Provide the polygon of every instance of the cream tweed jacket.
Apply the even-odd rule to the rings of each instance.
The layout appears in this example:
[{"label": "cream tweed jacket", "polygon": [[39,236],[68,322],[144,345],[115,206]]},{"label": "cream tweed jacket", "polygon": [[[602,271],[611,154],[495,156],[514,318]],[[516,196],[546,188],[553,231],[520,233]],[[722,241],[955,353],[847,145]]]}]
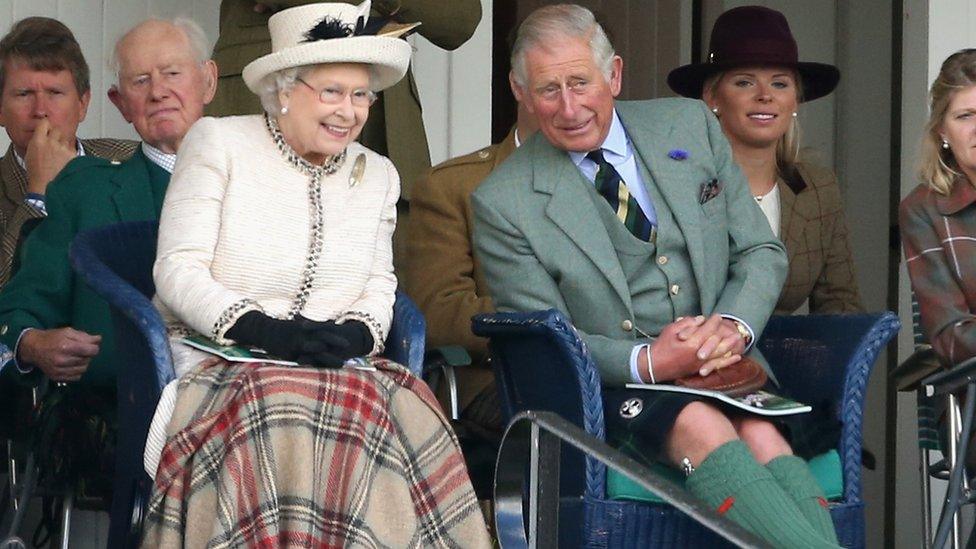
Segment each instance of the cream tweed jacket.
[{"label": "cream tweed jacket", "polygon": [[[392,267],[392,236],[396,221],[395,205],[399,195],[399,176],[390,160],[356,143],[349,144],[345,161],[333,175],[323,175],[318,190],[310,185],[315,168],[298,158],[283,140],[275,140],[262,115],[199,119],[184,138],[161,213],[157,257],[153,273],[157,291],[156,304],[172,329],[187,328],[226,344],[225,332],[246,312],[258,309],[275,318],[287,318],[297,313],[313,320],[360,320],[368,326],[375,342],[373,354],[381,352],[390,326],[397,282]],[[355,178],[354,166],[365,161],[365,171]]]}]

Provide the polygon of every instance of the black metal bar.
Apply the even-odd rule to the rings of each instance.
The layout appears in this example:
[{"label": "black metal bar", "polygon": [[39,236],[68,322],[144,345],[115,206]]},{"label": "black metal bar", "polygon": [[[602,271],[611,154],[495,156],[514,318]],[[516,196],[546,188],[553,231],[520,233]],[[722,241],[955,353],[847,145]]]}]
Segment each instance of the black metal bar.
[{"label": "black metal bar", "polygon": [[532,428],[537,428],[547,432],[626,476],[691,518],[740,547],[771,547],[768,543],[704,505],[674,483],[657,475],[633,459],[592,436],[573,424],[551,412],[526,411],[518,414],[511,421],[503,438],[496,464],[495,491],[496,529],[501,547],[524,547],[528,545],[523,520],[523,493],[525,470],[524,458],[531,455]]},{"label": "black metal bar", "polygon": [[559,548],[559,473],[560,439],[534,423],[531,428],[530,445],[530,501],[529,522],[530,526],[529,545],[531,549]]},{"label": "black metal bar", "polygon": [[[965,470],[965,459],[969,440],[969,436],[972,431],[973,415],[976,410],[976,380],[968,384],[967,388],[962,430],[958,444],[955,462],[951,474],[945,503],[944,503],[933,547],[937,549],[944,547],[953,521],[953,517],[961,506],[964,494],[962,488],[963,475]],[[957,436],[954,432],[949,436]]]},{"label": "black metal bar", "polygon": [[931,375],[922,380],[927,396],[946,395],[944,394],[955,393],[970,383],[976,380],[976,356],[953,366],[948,370]]}]

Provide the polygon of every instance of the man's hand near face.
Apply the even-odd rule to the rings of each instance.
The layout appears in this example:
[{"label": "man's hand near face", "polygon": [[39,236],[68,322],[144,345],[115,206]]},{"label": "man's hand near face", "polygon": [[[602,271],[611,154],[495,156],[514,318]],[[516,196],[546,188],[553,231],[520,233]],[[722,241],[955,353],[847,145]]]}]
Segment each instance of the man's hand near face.
[{"label": "man's hand near face", "polygon": [[73,143],[74,135],[64,135],[46,119],[42,119],[36,128],[27,146],[25,161],[28,175],[28,192],[45,195],[47,186],[64,167],[71,160],[77,156],[77,150]]},{"label": "man's hand near face", "polygon": [[57,382],[78,381],[88,368],[92,359],[98,354],[102,337],[70,328],[61,328],[48,330],[36,329],[27,331],[19,341],[17,361],[21,364],[37,367],[50,379]]}]

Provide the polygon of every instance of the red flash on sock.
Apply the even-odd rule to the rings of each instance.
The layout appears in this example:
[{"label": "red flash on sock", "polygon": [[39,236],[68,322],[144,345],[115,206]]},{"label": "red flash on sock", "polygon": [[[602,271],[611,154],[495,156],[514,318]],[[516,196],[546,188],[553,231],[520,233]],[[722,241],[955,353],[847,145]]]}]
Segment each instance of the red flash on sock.
[{"label": "red flash on sock", "polygon": [[825,509],[829,508],[829,505],[827,501],[822,497],[818,497],[817,499],[819,504]]},{"label": "red flash on sock", "polygon": [[731,496],[724,500],[722,504],[717,509],[718,514],[723,515],[734,505],[735,498]]}]

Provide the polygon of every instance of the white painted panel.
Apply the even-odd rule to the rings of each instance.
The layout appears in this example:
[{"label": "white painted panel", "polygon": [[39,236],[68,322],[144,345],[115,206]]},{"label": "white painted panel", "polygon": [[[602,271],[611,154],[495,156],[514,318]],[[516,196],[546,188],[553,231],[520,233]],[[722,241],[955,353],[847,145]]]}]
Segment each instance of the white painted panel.
[{"label": "white painted panel", "polygon": [[12,16],[15,21],[29,16],[40,16],[57,17],[58,13],[58,0],[13,0],[13,12]]},{"label": "white painted panel", "polygon": [[482,0],[482,19],[472,38],[457,50],[447,52],[433,45],[422,37],[416,37],[414,43],[416,48],[413,60],[414,73],[420,94],[432,165],[452,157],[467,153],[490,143],[491,107],[491,22],[492,0]]}]

